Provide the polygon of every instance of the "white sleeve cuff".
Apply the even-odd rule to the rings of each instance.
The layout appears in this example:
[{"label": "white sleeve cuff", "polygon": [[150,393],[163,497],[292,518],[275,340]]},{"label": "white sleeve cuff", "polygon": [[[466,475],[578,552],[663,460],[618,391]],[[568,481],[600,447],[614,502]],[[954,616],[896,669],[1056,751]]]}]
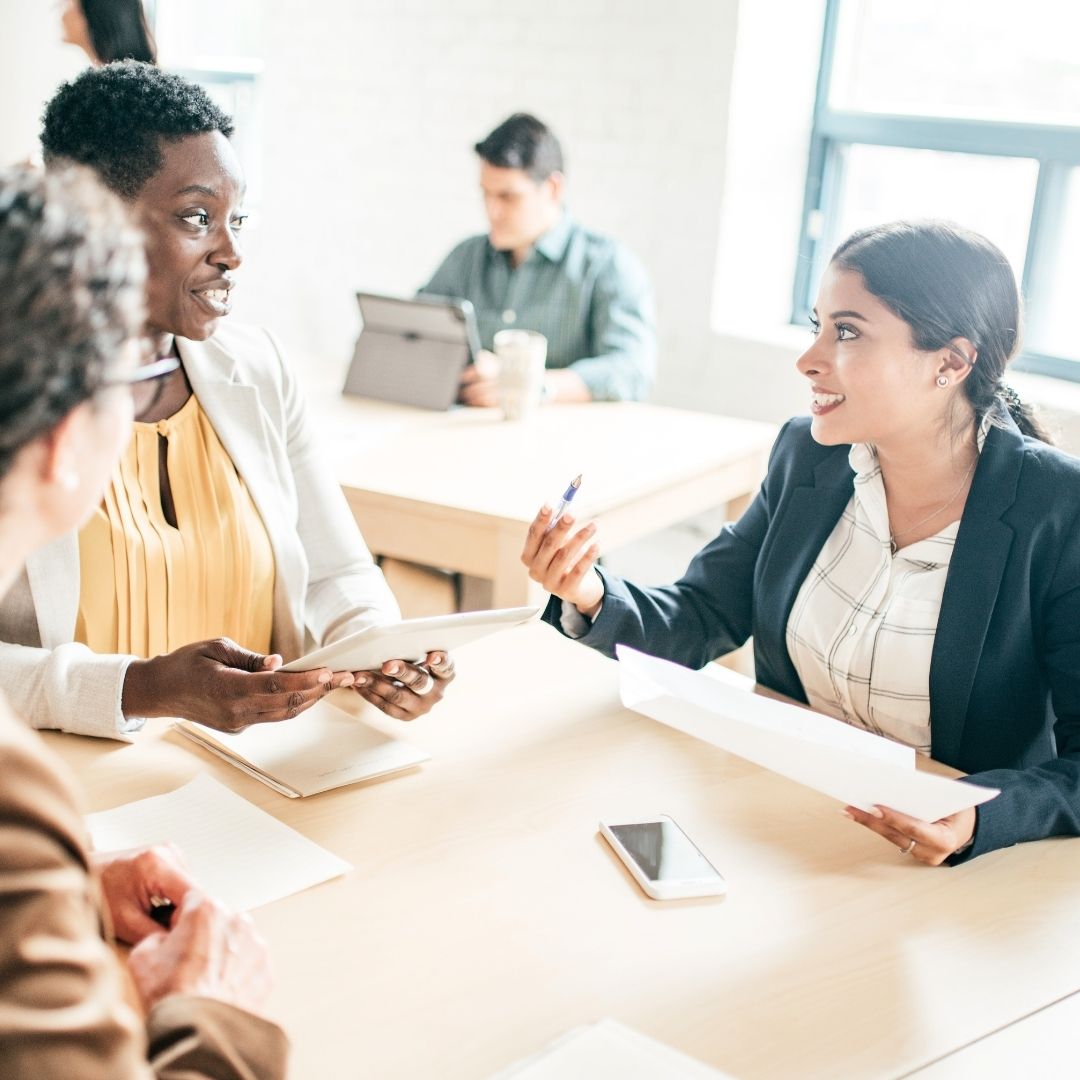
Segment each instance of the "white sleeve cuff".
[{"label": "white sleeve cuff", "polygon": [[[560,615],[560,624],[563,631],[569,638],[578,639],[588,633],[595,619],[591,620],[587,618],[573,605],[563,600]],[[598,616],[602,608],[602,603],[597,612]]]}]

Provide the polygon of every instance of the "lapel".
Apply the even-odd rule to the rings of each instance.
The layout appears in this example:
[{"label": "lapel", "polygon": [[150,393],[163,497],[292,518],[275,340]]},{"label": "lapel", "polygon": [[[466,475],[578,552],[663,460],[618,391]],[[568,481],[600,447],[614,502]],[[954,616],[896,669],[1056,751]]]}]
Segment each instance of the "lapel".
[{"label": "lapel", "polygon": [[1023,459],[1023,438],[1011,418],[1002,418],[1003,426],[990,426],[962,516],[944,590],[931,661],[930,680],[932,758],[952,765],[958,760],[970,694],[1014,536],[1013,530],[1000,519],[1014,502]]},{"label": "lapel", "polygon": [[[267,530],[275,560],[275,634],[285,625],[280,617],[288,609],[291,624],[298,624],[299,615],[291,598],[302,596],[306,572],[303,555],[297,543],[291,541],[295,534],[282,524],[293,520],[294,514],[287,506],[284,494],[288,481],[279,468],[283,440],[271,439],[256,385],[244,381],[235,357],[215,335],[203,343],[177,338],[177,346],[194,393],[247,488]],[[291,652],[300,647],[290,639],[281,645]]]},{"label": "lapel", "polygon": [[41,646],[46,649],[54,649],[73,640],[76,625],[80,587],[80,565],[77,533],[71,532],[34,551],[26,561],[26,572],[38,625]]},{"label": "lapel", "polygon": [[772,541],[758,572],[755,606],[758,613],[769,613],[768,623],[760,622],[753,630],[762,640],[762,653],[769,659],[775,675],[800,698],[804,697],[801,681],[791,661],[786,642],[786,628],[797,594],[817,555],[835,526],[852,495],[854,473],[848,461],[849,446],[837,447],[814,468],[811,483],[793,487],[779,512]]}]

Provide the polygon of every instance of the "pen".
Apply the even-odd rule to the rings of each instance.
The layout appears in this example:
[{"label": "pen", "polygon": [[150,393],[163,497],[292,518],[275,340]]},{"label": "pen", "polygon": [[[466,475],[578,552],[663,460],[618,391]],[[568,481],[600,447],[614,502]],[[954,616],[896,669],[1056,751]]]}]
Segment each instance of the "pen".
[{"label": "pen", "polygon": [[150,918],[167,929],[170,927],[172,916],[176,909],[175,905],[171,900],[155,895],[150,897]]},{"label": "pen", "polygon": [[548,531],[553,528],[576,495],[582,480],[582,476],[580,473],[570,484],[563,494],[545,531]]}]

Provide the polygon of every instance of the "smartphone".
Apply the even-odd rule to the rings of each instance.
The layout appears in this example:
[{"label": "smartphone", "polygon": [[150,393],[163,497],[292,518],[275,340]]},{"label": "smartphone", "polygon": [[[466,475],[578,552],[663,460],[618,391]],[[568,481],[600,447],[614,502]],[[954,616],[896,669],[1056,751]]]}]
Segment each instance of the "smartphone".
[{"label": "smartphone", "polygon": [[652,820],[615,824],[600,821],[600,831],[646,894],[659,900],[723,895],[727,888],[725,880],[670,816],[662,815]]}]

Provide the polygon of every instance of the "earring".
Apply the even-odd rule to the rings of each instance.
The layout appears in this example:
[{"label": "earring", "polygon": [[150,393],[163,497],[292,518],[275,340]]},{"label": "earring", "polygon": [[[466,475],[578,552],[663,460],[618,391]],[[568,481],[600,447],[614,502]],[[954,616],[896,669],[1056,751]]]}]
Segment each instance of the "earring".
[{"label": "earring", "polygon": [[937,385],[942,388],[946,387],[949,381],[945,375],[939,375],[936,380]]},{"label": "earring", "polygon": [[78,490],[80,482],[78,473],[70,469],[64,469],[57,474],[57,481],[61,489],[67,492],[74,492]]}]

